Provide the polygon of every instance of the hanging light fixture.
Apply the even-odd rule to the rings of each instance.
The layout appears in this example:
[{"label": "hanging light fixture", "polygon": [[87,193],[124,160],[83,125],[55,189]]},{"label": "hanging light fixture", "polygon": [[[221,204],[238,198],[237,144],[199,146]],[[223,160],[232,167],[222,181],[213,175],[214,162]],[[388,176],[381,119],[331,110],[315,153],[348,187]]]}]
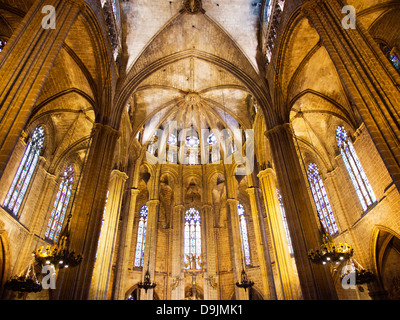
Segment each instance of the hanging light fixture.
[{"label": "hanging light fixture", "polygon": [[245,266],[243,257],[244,255],[243,248],[243,244],[241,247],[241,255],[242,267],[241,278],[241,282],[236,282],[236,286],[240,288],[244,288],[245,290],[246,291],[252,287],[254,286],[254,281],[249,280],[247,274],[245,270]]},{"label": "hanging light fixture", "polygon": [[62,269],[67,268],[72,268],[78,266],[82,260],[82,256],[80,255],[75,256],[75,252],[69,250],[69,225],[72,215],[69,215],[68,220],[63,232],[60,236],[59,241],[53,246],[49,245],[45,248],[47,249],[43,251],[43,246],[36,250],[34,253],[35,258],[38,263],[42,265],[52,265],[56,268]]},{"label": "hanging light fixture", "polygon": [[241,275],[241,280],[240,284],[238,281],[236,284],[237,287],[242,288],[244,288],[246,292],[247,290],[247,289],[252,287],[254,286],[254,282],[248,279],[247,275],[244,269],[243,268]]},{"label": "hanging light fixture", "polygon": [[150,234],[149,251],[149,252],[147,260],[147,270],[144,277],[144,281],[138,283],[138,287],[145,290],[146,293],[146,295],[148,290],[153,289],[156,287],[156,283],[151,281],[151,279],[149,271],[149,267],[151,251],[151,241],[152,239]]},{"label": "hanging light fixture", "polygon": [[355,259],[351,258],[352,259],[349,259],[347,264],[345,268],[342,269],[342,273],[340,275],[341,280],[342,280],[347,276],[351,274],[355,274],[356,284],[358,285],[367,284],[375,280],[375,276],[372,272],[368,271],[361,266]]},{"label": "hanging light fixture", "polygon": [[354,250],[349,244],[343,243],[335,244],[332,238],[328,233],[324,233],[322,239],[323,237],[323,244],[317,249],[308,251],[308,255],[309,259],[314,263],[325,265],[328,264],[335,266],[339,264],[349,260],[353,256]]},{"label": "hanging light fixture", "polygon": [[37,293],[42,291],[42,285],[38,280],[35,273],[34,268],[32,260],[28,266],[27,271],[24,276],[22,274],[15,276],[5,283],[4,288],[11,291],[18,292],[21,294],[28,293]]},{"label": "hanging light fixture", "polygon": [[150,289],[154,289],[156,287],[156,283],[155,282],[151,282],[150,277],[149,271],[147,270],[144,278],[144,282],[140,282],[139,281],[138,286],[140,289],[144,289],[146,293]]}]

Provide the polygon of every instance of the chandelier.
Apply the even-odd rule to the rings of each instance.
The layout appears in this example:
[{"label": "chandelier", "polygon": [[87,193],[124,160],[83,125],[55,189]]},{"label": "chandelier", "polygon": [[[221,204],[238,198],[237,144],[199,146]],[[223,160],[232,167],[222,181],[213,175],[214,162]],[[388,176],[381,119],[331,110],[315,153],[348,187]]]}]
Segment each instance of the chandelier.
[{"label": "chandelier", "polygon": [[238,281],[236,284],[237,287],[242,288],[244,288],[246,292],[247,290],[247,289],[252,287],[253,285],[254,287],[254,282],[248,279],[247,275],[244,269],[243,268],[241,275],[241,280],[240,284]]},{"label": "chandelier", "polygon": [[139,281],[138,286],[140,289],[144,289],[146,293],[150,289],[154,289],[156,287],[156,283],[152,282],[151,283],[150,276],[148,269],[147,271],[144,278],[144,282],[140,282]]},{"label": "chandelier", "polygon": [[37,293],[42,291],[42,284],[38,281],[34,269],[32,261],[28,267],[27,272],[23,276],[22,274],[15,276],[5,283],[4,287],[6,290],[10,290],[15,292],[19,292],[20,294],[29,293]]},{"label": "chandelier", "polygon": [[[356,283],[354,283],[358,285],[367,284],[375,280],[375,275],[371,272],[366,270],[354,259],[350,259],[345,267],[345,268],[342,269],[342,273],[340,275],[341,280],[344,280],[343,279],[351,274],[355,274]],[[356,262],[357,266],[355,264]]]},{"label": "chandelier", "polygon": [[69,225],[71,214],[68,219],[67,224],[62,233],[58,242],[52,246],[48,245],[44,251],[42,246],[33,253],[37,262],[42,265],[52,265],[57,268],[61,269],[68,268],[72,268],[78,266],[82,260],[82,256],[80,255],[75,256],[75,252],[69,250]]},{"label": "chandelier", "polygon": [[319,248],[314,250],[310,250],[308,254],[309,259],[314,263],[325,265],[328,264],[334,265],[338,265],[343,262],[347,261],[353,256],[354,250],[349,244],[343,243],[335,244],[332,238],[329,234],[325,233],[323,236],[323,243]]}]

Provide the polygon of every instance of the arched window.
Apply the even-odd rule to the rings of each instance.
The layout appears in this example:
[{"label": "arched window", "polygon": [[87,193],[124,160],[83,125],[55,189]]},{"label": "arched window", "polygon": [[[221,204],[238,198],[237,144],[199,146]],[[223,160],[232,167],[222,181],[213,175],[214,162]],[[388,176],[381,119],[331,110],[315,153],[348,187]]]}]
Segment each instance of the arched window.
[{"label": "arched window", "polygon": [[2,52],[4,48],[4,46],[5,46],[7,42],[5,40],[1,39],[0,40],[0,52]]},{"label": "arched window", "polygon": [[273,0],[268,0],[265,5],[264,16],[264,23],[267,25],[269,23],[271,14],[272,12],[272,4]]},{"label": "arched window", "polygon": [[279,190],[277,188],[276,192],[277,191],[278,200],[282,217],[283,224],[285,231],[288,244],[289,252],[290,255],[294,254],[293,247],[290,235],[287,219],[285,210],[283,202],[282,196]]},{"label": "arched window", "polygon": [[190,136],[186,137],[186,142],[185,142],[187,147],[190,148],[198,148],[200,145],[200,140],[195,136]]},{"label": "arched window", "polygon": [[386,56],[391,62],[396,69],[400,72],[400,61],[399,57],[394,48],[392,48],[388,45],[387,44],[382,42],[378,42],[378,44],[380,48]]},{"label": "arched window", "polygon": [[247,224],[245,216],[245,212],[244,208],[242,204],[238,204],[238,212],[240,227],[241,238],[243,250],[243,253],[246,265],[250,265],[251,264],[250,255],[250,250],[249,245],[247,228]]},{"label": "arched window", "polygon": [[171,145],[176,146],[178,141],[177,142],[177,137],[173,134],[172,133],[169,137],[168,142],[167,141],[168,145]]},{"label": "arched window", "polygon": [[19,210],[32,177],[38,161],[41,149],[43,148],[44,136],[44,131],[42,127],[37,127],[34,131],[32,135],[31,140],[28,144],[26,148],[25,153],[23,157],[8,193],[4,202],[4,207],[9,211],[15,216],[17,216]]},{"label": "arched window", "polygon": [[368,207],[372,205],[376,200],[376,198],[367,178],[362,166],[359,160],[352,144],[348,137],[347,133],[344,128],[339,126],[336,133],[337,145],[341,152],[344,163],[349,174],[361,204],[364,211],[367,211]]},{"label": "arched window", "polygon": [[215,133],[211,133],[208,138],[208,143],[209,145],[213,145],[217,144],[218,141],[217,140],[216,136],[213,134]]},{"label": "arched window", "polygon": [[68,165],[65,170],[61,181],[51,215],[49,220],[47,229],[45,233],[45,237],[50,240],[57,242],[65,217],[66,211],[71,197],[73,182],[74,184],[74,171],[71,165]]},{"label": "arched window", "polygon": [[143,267],[144,254],[145,248],[145,239],[147,226],[148,206],[146,205],[141,208],[140,212],[140,216],[138,228],[137,242],[135,258],[135,267]]},{"label": "arched window", "polygon": [[[184,262],[188,263],[187,257],[192,255],[198,258],[201,256],[201,220],[199,212],[196,209],[192,208],[187,211],[185,215],[184,226],[184,255],[185,253]],[[200,270],[200,266],[197,259],[196,268]]]},{"label": "arched window", "polygon": [[323,181],[320,175],[318,167],[315,163],[310,163],[308,167],[307,174],[308,180],[309,180],[312,193],[317,210],[320,220],[326,232],[329,232],[330,235],[334,235],[338,232],[338,228],[333,213],[332,208],[327,195]]}]

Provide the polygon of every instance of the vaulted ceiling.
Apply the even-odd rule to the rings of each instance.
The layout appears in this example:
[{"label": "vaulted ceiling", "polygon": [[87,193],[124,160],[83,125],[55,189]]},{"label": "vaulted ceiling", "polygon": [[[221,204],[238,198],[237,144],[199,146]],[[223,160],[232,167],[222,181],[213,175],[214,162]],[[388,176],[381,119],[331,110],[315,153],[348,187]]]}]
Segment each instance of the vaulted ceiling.
[{"label": "vaulted ceiling", "polygon": [[[204,13],[190,14],[182,10],[182,1],[131,1],[122,3],[125,38],[124,60],[127,68],[124,87],[131,87],[128,91],[134,108],[133,134],[137,132],[145,125],[152,132],[165,122],[176,121],[181,128],[194,127],[197,131],[202,128],[221,129],[225,127],[232,127],[252,128],[248,106],[251,96],[249,88],[232,70],[239,70],[259,86],[263,85],[256,62],[258,43],[258,31],[260,10],[262,1],[236,0],[231,2],[221,1],[203,1]],[[198,100],[194,106],[187,102],[190,94]]]}]

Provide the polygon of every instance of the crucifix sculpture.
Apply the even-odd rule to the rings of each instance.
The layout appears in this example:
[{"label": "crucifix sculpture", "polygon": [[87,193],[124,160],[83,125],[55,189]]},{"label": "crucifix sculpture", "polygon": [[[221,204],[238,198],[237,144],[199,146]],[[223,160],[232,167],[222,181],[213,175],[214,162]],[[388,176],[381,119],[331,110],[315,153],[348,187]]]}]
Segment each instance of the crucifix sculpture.
[{"label": "crucifix sculpture", "polygon": [[185,255],[187,262],[184,262],[185,268],[184,273],[188,274],[192,276],[192,295],[191,300],[197,300],[196,279],[200,274],[204,273],[204,268],[203,270],[204,262],[202,262],[202,256],[196,256],[195,254],[191,254],[189,255]]}]

